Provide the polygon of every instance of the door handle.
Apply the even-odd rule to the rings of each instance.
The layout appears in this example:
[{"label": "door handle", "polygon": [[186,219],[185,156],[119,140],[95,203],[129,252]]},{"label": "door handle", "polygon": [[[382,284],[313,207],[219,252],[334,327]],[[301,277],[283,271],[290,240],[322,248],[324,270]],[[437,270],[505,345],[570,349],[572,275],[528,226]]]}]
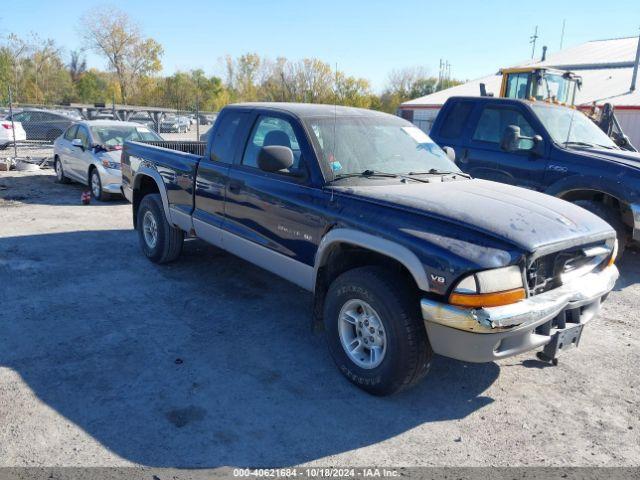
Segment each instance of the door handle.
[{"label": "door handle", "polygon": [[237,180],[231,180],[228,185],[228,188],[230,192],[236,193],[240,191],[244,184],[245,183]]}]

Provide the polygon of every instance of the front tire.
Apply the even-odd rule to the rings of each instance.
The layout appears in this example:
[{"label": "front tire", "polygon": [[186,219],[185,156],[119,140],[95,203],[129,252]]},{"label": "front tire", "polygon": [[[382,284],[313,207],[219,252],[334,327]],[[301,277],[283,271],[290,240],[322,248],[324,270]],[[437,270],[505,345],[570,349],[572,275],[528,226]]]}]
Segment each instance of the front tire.
[{"label": "front tire", "polygon": [[56,175],[56,179],[58,183],[65,184],[71,183],[68,177],[64,174],[64,171],[62,163],[59,157],[56,157],[54,163],[54,167]]},{"label": "front tire", "polygon": [[184,234],[181,230],[169,224],[164,213],[162,200],[159,194],[148,194],[142,200],[138,209],[136,224],[140,246],[144,253],[152,262],[161,264],[170,262],[176,259],[181,253],[184,241]]},{"label": "front tire", "polygon": [[97,168],[92,168],[89,175],[89,184],[92,197],[98,201],[106,201],[110,199],[111,195],[105,192],[102,187],[101,180],[99,172]]},{"label": "front tire", "polygon": [[381,267],[361,267],[343,273],[331,285],[326,296],[323,315],[329,351],[338,368],[349,381],[373,395],[388,395],[418,383],[428,372],[433,354],[419,310],[418,297],[402,278]]},{"label": "front tire", "polygon": [[574,203],[596,215],[611,225],[616,232],[618,243],[618,252],[616,260],[620,260],[622,257],[627,245],[629,239],[629,235],[618,211],[615,209],[601,202],[589,200],[577,200]]}]

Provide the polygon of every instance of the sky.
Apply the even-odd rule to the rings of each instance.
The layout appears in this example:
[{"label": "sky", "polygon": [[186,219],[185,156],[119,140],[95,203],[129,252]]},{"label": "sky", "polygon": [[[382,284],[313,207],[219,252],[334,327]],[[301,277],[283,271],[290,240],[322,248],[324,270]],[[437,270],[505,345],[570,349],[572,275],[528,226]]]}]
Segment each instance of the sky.
[{"label": "sky", "polygon": [[[440,58],[451,63],[452,77],[465,80],[496,72],[499,68],[518,63],[531,57],[530,36],[538,25],[537,58],[546,44],[550,53],[560,48],[563,18],[566,22],[564,41],[565,47],[591,40],[639,35],[640,29],[640,0],[522,1],[481,1],[371,0],[268,0],[203,1],[197,0],[134,0],[109,2],[89,0],[9,0],[0,12],[0,35],[37,33],[41,37],[54,39],[66,52],[82,47],[80,16],[106,4],[125,10],[144,32],[164,46],[163,73],[200,68],[209,74],[224,75],[222,58],[252,52],[274,59],[281,56],[294,60],[315,56],[348,74],[369,79],[375,91],[382,91],[391,70],[418,66],[425,67],[430,74],[437,76]],[[89,52],[89,67],[105,68],[104,60]]]}]

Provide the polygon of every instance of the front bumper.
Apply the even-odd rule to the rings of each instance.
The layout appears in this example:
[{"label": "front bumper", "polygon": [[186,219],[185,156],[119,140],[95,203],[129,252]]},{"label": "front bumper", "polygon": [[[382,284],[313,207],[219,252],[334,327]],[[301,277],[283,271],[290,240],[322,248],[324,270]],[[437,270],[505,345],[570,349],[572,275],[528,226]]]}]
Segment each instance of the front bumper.
[{"label": "front bumper", "polygon": [[102,183],[102,187],[105,192],[113,194],[122,194],[122,175],[121,170],[117,169],[106,168],[100,164],[98,167],[100,174],[100,179]]},{"label": "front bumper", "polygon": [[[570,283],[511,305],[490,308],[474,309],[463,308],[437,302],[426,298],[421,300],[421,309],[430,343],[435,353],[469,362],[488,362],[508,357],[541,347],[552,341],[554,335],[563,329],[557,325],[565,325],[565,319],[568,315],[574,324],[584,324],[596,316],[600,309],[601,301],[612,289],[619,275],[617,268],[613,265],[599,272],[585,275]],[[543,326],[551,328],[537,328]]]},{"label": "front bumper", "polygon": [[636,241],[640,241],[640,204],[631,204],[630,207],[632,213],[633,219],[633,239]]}]

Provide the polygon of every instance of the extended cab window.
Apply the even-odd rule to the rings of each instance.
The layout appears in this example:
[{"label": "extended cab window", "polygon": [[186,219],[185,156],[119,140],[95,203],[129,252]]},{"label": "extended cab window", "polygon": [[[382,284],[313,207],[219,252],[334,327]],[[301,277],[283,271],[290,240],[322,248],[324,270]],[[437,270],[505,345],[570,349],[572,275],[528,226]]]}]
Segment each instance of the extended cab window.
[{"label": "extended cab window", "polygon": [[216,127],[216,131],[211,150],[211,160],[227,163],[233,163],[233,148],[234,144],[233,140],[237,132],[242,119],[246,113],[230,111],[224,114],[224,116],[219,120],[220,124]]},{"label": "extended cab window", "polygon": [[462,134],[463,129],[473,108],[473,102],[459,102],[450,108],[445,117],[441,128],[440,135],[445,138],[459,138]]},{"label": "extended cab window", "polygon": [[257,168],[257,157],[260,150],[263,146],[283,146],[291,148],[294,154],[294,161],[291,169],[295,171],[299,167],[301,152],[298,141],[291,125],[288,121],[278,117],[261,116],[255,125],[243,156],[242,164],[248,166]]},{"label": "extended cab window", "polygon": [[499,144],[507,127],[513,125],[520,127],[522,136],[527,137],[532,137],[536,134],[533,129],[521,113],[511,108],[507,108],[485,107],[481,115],[473,136],[473,140]]}]

